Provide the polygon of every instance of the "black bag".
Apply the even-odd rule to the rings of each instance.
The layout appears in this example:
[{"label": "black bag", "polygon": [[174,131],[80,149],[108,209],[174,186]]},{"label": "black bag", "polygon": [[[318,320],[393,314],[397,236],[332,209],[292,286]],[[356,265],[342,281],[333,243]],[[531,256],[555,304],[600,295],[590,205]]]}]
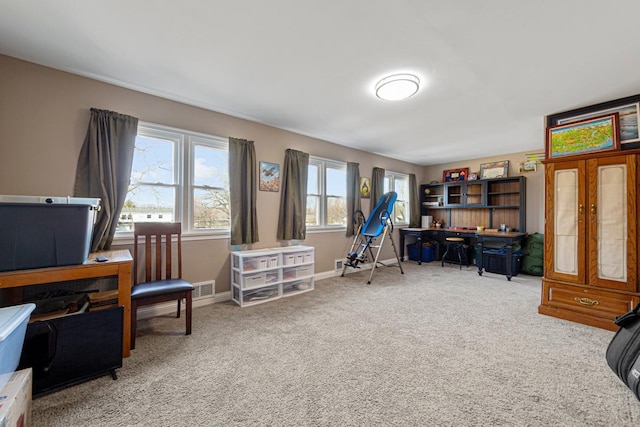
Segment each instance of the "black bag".
[{"label": "black bag", "polygon": [[635,308],[627,313],[616,318],[615,323],[620,327],[607,348],[606,359],[609,366],[634,394],[640,401],[640,303]]}]

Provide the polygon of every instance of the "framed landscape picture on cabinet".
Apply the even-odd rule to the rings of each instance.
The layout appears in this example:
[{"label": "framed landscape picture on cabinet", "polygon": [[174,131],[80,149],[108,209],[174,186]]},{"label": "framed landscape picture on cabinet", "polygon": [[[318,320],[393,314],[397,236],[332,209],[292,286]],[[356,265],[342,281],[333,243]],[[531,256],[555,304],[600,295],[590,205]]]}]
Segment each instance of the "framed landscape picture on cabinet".
[{"label": "framed landscape picture on cabinet", "polygon": [[547,128],[553,127],[559,125],[564,125],[611,114],[618,113],[619,117],[618,123],[620,135],[620,150],[624,150],[640,148],[640,133],[639,129],[640,117],[640,94],[591,105],[549,115],[545,119]]},{"label": "framed landscape picture on cabinet", "polygon": [[548,159],[580,155],[595,152],[612,151],[621,149],[620,148],[619,113],[616,112],[611,114],[583,120],[566,124],[549,127],[547,131],[546,158]]}]

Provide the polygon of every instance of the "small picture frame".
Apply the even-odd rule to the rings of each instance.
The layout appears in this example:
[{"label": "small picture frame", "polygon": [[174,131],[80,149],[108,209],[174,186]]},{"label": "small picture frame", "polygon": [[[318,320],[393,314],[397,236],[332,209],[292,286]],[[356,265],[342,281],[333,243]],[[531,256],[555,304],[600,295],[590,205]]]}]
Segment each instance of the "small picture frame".
[{"label": "small picture frame", "polygon": [[259,191],[278,192],[279,190],[279,183],[280,179],[279,176],[280,168],[279,164],[267,162],[259,161]]},{"label": "small picture frame", "polygon": [[548,159],[573,156],[597,152],[614,151],[620,149],[619,113],[615,112],[611,114],[583,120],[566,124],[548,127],[547,132],[546,157]]},{"label": "small picture frame", "polygon": [[371,195],[371,189],[370,178],[366,177],[361,177],[360,180],[360,197],[362,198],[369,199]]},{"label": "small picture frame", "polygon": [[519,165],[519,173],[536,172],[537,170],[537,161],[535,160],[528,160],[530,161],[521,162]]},{"label": "small picture frame", "polygon": [[480,179],[498,178],[507,177],[509,168],[509,163],[508,159],[507,160],[489,163],[484,163],[480,165]]},{"label": "small picture frame", "polygon": [[463,181],[467,180],[469,173],[469,168],[461,168],[457,169],[443,170],[443,177],[442,182],[448,182]]},{"label": "small picture frame", "polygon": [[471,172],[470,174],[469,172],[468,179],[469,181],[473,180],[477,180],[478,178],[478,172]]}]

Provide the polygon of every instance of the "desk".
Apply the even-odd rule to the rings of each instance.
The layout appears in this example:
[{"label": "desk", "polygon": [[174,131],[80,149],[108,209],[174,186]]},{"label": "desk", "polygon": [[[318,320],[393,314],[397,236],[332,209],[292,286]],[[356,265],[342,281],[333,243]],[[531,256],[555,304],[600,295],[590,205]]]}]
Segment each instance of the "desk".
[{"label": "desk", "polygon": [[[130,316],[131,312],[130,303],[132,258],[128,250],[115,250],[95,253],[90,254],[88,259],[84,264],[66,266],[14,271],[0,272],[0,289],[6,289],[90,278],[116,276],[118,283],[118,304],[124,308],[123,331],[123,357],[128,357],[130,353]],[[97,255],[105,256],[109,261],[98,263],[95,259]],[[21,300],[14,303],[20,304]]]},{"label": "desk", "polygon": [[[512,277],[512,267],[511,262],[513,251],[513,244],[520,242],[525,239],[528,233],[518,232],[479,232],[471,230],[431,228],[405,228],[400,230],[400,254],[401,260],[404,260],[405,243],[405,236],[415,236],[420,249],[423,241],[442,241],[447,237],[464,237],[474,239],[479,252],[478,253],[482,254],[484,250],[484,242],[497,242],[501,244],[505,247],[506,264],[506,278],[510,281]],[[483,255],[477,258],[478,275],[482,275],[484,269],[483,264]],[[422,250],[418,249],[418,264],[422,263]]]}]

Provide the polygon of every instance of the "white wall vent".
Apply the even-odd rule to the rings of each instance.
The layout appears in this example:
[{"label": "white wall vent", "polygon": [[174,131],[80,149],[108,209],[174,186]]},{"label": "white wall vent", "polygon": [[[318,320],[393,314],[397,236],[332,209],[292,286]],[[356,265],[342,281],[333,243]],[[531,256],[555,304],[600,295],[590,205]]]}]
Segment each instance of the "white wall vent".
[{"label": "white wall vent", "polygon": [[193,300],[205,298],[213,298],[215,295],[215,280],[211,280],[213,281],[199,282],[193,284],[195,288],[192,295]]}]

